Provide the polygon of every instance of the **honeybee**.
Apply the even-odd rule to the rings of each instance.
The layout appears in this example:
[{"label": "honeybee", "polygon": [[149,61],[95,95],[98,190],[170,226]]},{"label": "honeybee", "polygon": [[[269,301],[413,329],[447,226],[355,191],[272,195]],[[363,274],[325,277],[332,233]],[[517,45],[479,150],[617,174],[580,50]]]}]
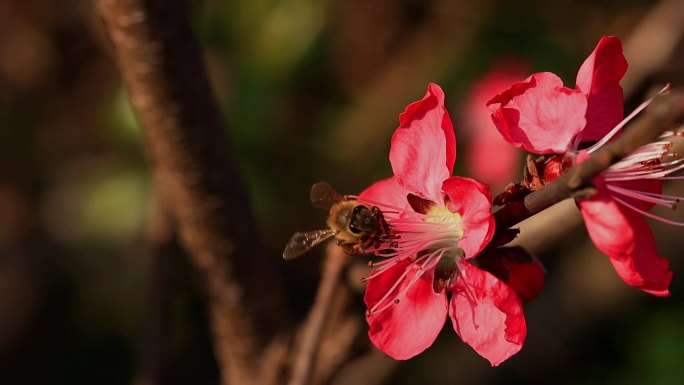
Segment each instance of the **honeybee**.
[{"label": "honeybee", "polygon": [[330,238],[335,237],[338,245],[344,249],[348,254],[361,254],[373,246],[378,247],[389,238],[390,229],[382,214],[381,210],[377,207],[360,203],[354,198],[338,194],[327,182],[318,182],[311,187],[310,198],[313,205],[318,208],[329,211],[327,222],[328,228],[324,229],[305,232],[298,232],[294,234],[284,249],[283,256],[285,260],[295,259],[317,245]]}]

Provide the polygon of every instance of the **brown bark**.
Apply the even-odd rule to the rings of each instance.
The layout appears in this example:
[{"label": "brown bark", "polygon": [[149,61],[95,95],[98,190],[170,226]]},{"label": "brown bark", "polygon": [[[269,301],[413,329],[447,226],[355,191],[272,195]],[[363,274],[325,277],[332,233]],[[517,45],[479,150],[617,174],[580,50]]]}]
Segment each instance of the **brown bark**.
[{"label": "brown bark", "polygon": [[260,368],[261,359],[285,315],[282,303],[280,282],[262,251],[245,191],[231,157],[223,130],[222,120],[206,76],[199,49],[186,18],[188,14],[184,0],[98,0],[99,10],[110,34],[125,83],[142,126],[155,179],[167,207],[176,221],[182,243],[201,275],[205,287],[216,356],[221,370],[223,383],[246,384],[260,383],[260,375],[267,375]]}]

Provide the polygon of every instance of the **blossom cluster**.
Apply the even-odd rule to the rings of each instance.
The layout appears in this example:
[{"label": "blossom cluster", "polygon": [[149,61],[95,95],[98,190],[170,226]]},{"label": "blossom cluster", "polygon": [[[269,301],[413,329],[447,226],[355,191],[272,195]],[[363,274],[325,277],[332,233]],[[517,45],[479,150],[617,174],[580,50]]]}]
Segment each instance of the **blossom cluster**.
[{"label": "blossom cluster", "polygon": [[[408,106],[399,117],[399,126],[392,136],[389,157],[394,175],[371,185],[357,197],[360,203],[380,209],[392,235],[368,250],[376,254],[367,283],[365,297],[370,340],[381,350],[395,359],[407,359],[420,353],[433,344],[448,318],[459,337],[493,365],[498,365],[519,351],[527,338],[522,303],[535,297],[543,283],[543,269],[534,260],[510,258],[510,251],[496,252],[498,244],[490,244],[496,231],[489,186],[476,180],[452,175],[456,158],[456,139],[452,123],[444,103],[444,93],[437,84],[429,84],[426,96]],[[575,88],[567,88],[558,76],[549,72],[536,73],[491,95],[488,102],[492,122],[505,141],[530,153],[545,156],[546,166],[558,172],[546,174],[545,183],[585,160],[594,152],[618,135],[623,126],[647,104],[623,119],[623,92],[619,83],[628,68],[617,37],[603,37],[578,71]],[[576,200],[589,234],[597,248],[609,257],[618,275],[628,284],[656,296],[668,296],[672,273],[667,260],[657,253],[653,234],[643,216],[656,217],[647,211],[654,205],[674,207],[680,198],[661,193],[662,180],[678,178],[671,174],[684,168],[684,160],[670,152],[671,143],[664,138],[641,148],[611,166],[592,181],[596,194]]]}]

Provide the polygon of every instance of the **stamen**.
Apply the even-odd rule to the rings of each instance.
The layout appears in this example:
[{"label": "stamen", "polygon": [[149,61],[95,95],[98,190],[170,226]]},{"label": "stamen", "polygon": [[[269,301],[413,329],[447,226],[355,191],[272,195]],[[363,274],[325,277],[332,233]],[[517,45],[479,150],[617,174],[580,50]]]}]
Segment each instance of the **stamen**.
[{"label": "stamen", "polygon": [[373,270],[372,271],[371,275],[365,278],[366,280],[367,281],[376,277],[384,273],[384,272],[392,267],[397,264],[407,259],[405,258],[393,258],[388,261],[388,262],[392,262],[394,263],[389,263],[378,268]]},{"label": "stamen", "polygon": [[629,165],[640,162],[656,160],[668,155],[671,147],[673,143],[667,142],[654,142],[641,147],[620,161],[611,166],[611,168],[619,168],[624,165]]},{"label": "stamen", "polygon": [[660,163],[659,164],[646,167],[635,165],[631,170],[624,168],[621,170],[613,170],[611,166],[605,174],[605,181],[622,181],[640,179],[660,179],[684,168],[684,158],[674,160]]},{"label": "stamen", "polygon": [[[382,312],[395,304],[398,304],[399,299],[403,297],[408,291],[422,276],[427,271],[418,262],[424,258],[421,258],[405,270],[402,275],[391,288],[371,310],[371,314]],[[380,306],[382,302],[388,299],[393,291],[399,287],[400,281],[404,280],[410,269],[416,271],[415,275],[411,279],[397,294],[392,301],[389,301],[382,306]]]},{"label": "stamen", "polygon": [[383,266],[389,265],[394,263],[395,264],[398,262],[394,259],[387,259],[387,260],[376,262],[369,262],[369,267],[374,268],[374,270]]},{"label": "stamen", "polygon": [[409,271],[414,269],[412,269],[410,265],[403,271],[401,275],[394,283],[381,299],[369,310],[371,314],[376,312],[379,305],[383,303],[401,283],[409,272]]},{"label": "stamen", "polygon": [[[421,257],[412,265],[406,269],[404,273],[375,306],[370,310],[370,314],[376,314],[388,309],[393,305],[400,303],[400,299],[403,298],[410,289],[422,276],[426,272],[434,268],[439,260],[450,248],[443,248]],[[380,303],[390,298],[389,294],[399,286],[398,281],[404,280],[409,269],[418,270],[408,283],[398,292],[393,301],[386,302],[382,307]]]},{"label": "stamen", "polygon": [[680,222],[672,220],[659,216],[638,208],[628,203],[622,199],[614,196],[613,199],[627,207],[643,215],[661,222],[677,226],[684,226],[684,222]]},{"label": "stamen", "polygon": [[647,195],[653,197],[661,197],[664,199],[670,200],[671,201],[677,203],[684,199],[684,197],[674,196],[673,195],[661,194],[647,192],[639,191],[640,194]]},{"label": "stamen", "polygon": [[641,201],[655,204],[671,208],[672,209],[676,209],[677,204],[681,199],[678,197],[670,196],[630,190],[613,185],[607,185],[607,188],[617,194],[619,194],[625,197],[632,198]]}]

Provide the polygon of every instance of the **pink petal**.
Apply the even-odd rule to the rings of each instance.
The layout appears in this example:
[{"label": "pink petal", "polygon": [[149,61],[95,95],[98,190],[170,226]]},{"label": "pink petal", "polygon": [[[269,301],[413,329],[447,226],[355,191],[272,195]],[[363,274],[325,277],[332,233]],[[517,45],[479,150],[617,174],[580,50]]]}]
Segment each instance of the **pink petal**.
[{"label": "pink petal", "polygon": [[455,160],[456,143],[454,130],[447,111],[444,106],[444,93],[438,85],[430,84],[424,98],[409,105],[399,118],[400,126],[395,132],[391,140],[390,161],[395,175],[399,178],[400,182],[407,190],[434,201],[441,196],[439,190],[442,182],[452,173]]},{"label": "pink petal", "polygon": [[458,244],[465,252],[466,258],[472,258],[484,248],[492,238],[495,228],[494,218],[491,212],[491,197],[488,186],[472,179],[454,176],[444,181],[442,185],[443,192],[449,197],[448,207],[451,212],[458,212],[461,216],[463,231],[463,236]]},{"label": "pink petal", "polygon": [[426,272],[410,265],[411,261],[405,260],[381,275],[368,281],[364,299],[370,310],[388,291],[407,268],[409,272],[398,289],[399,291],[417,274],[423,274],[413,285],[399,303],[391,305],[388,309],[367,316],[369,327],[369,337],[376,347],[395,359],[401,360],[408,359],[420,353],[433,344],[445,322],[448,305],[445,293],[435,294],[432,288],[433,271]]},{"label": "pink petal", "polygon": [[581,135],[581,141],[598,141],[623,119],[623,91],[619,83],[627,69],[627,62],[623,54],[620,40],[613,36],[602,37],[595,49],[582,65],[578,73],[576,81],[577,88],[587,96],[588,102],[586,117],[587,121],[586,126]]},{"label": "pink petal", "polygon": [[520,350],[526,338],[526,324],[520,301],[513,290],[492,275],[464,261],[460,266],[461,270],[457,279],[451,290],[452,294],[449,310],[454,329],[464,342],[471,346],[479,354],[491,362],[492,366],[497,366]]},{"label": "pink petal", "polygon": [[672,277],[668,261],[659,255],[657,251],[653,234],[646,221],[637,213],[627,208],[622,206],[611,198],[607,190],[599,183],[595,183],[597,187],[597,194],[593,197],[579,202],[579,206],[583,215],[588,232],[593,242],[599,250],[609,256],[614,267],[619,276],[628,284],[656,296],[669,296],[669,287]]},{"label": "pink petal", "polygon": [[506,139],[513,145],[534,153],[542,154],[547,153],[563,153],[570,149],[574,137],[584,128],[587,103],[586,98],[581,92],[564,87],[561,79],[554,74],[547,72],[533,74],[523,82],[515,83],[512,87],[491,99],[487,104],[495,108],[492,119],[497,128]]},{"label": "pink petal", "polygon": [[370,201],[383,203],[397,207],[408,211],[412,210],[407,200],[407,196],[408,192],[400,185],[397,177],[391,177],[374,183],[363,191],[359,196],[360,201],[366,199]]}]

